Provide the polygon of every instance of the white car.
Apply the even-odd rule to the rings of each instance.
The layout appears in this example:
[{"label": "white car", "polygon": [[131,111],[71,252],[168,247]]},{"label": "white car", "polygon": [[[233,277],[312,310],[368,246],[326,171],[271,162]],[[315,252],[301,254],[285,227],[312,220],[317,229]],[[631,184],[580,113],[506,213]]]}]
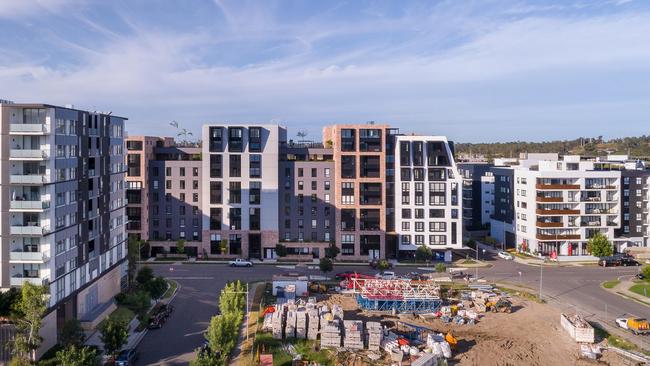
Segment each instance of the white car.
[{"label": "white car", "polygon": [[510,254],[508,253],[503,251],[499,251],[497,255],[501,258],[505,260],[512,260],[515,258]]},{"label": "white car", "polygon": [[390,271],[385,271],[382,273],[377,273],[375,276],[375,278],[379,279],[388,280],[392,280],[397,279],[397,277],[394,272]]},{"label": "white car", "polygon": [[234,260],[229,262],[229,265],[232,267],[251,267],[253,266],[252,262],[249,261],[244,259],[238,258]]}]

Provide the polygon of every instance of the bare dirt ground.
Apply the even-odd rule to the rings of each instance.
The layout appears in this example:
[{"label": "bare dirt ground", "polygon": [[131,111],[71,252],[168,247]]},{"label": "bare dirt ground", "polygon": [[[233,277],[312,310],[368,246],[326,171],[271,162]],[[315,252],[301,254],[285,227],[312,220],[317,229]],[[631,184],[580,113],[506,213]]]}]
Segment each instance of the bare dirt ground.
[{"label": "bare dirt ground", "polygon": [[[501,313],[485,313],[475,325],[447,324],[438,319],[430,320],[414,319],[412,315],[402,315],[402,320],[409,323],[425,326],[442,333],[451,332],[459,341],[453,357],[449,361],[449,365],[465,365],[536,366],[551,365],[555,366],[572,365],[623,365],[630,364],[617,354],[605,351],[599,362],[579,358],[579,347],[560,326],[560,312],[553,307],[513,297],[513,312],[509,314]],[[324,302],[331,304],[337,303],[343,307],[346,319],[381,320],[382,316],[359,311],[353,298],[345,295],[333,295]],[[384,317],[387,325],[394,324],[392,317]]]}]

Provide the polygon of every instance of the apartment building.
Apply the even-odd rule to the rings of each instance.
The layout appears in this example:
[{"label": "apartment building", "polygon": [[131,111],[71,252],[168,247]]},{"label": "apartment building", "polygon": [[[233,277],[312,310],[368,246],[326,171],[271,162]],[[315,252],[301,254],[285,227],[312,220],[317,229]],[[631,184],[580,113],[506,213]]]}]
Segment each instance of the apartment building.
[{"label": "apartment building", "polygon": [[447,251],[448,258],[451,259],[451,249],[460,249],[462,245],[462,211],[459,197],[461,193],[462,180],[456,166],[450,144],[444,136],[410,136],[398,135],[396,141],[395,162],[398,167],[395,178],[395,201],[396,221],[395,230],[398,235],[399,251],[415,251],[418,246],[427,246],[433,249]]},{"label": "apartment building", "polygon": [[[378,125],[370,123],[358,125],[336,125],[328,126],[323,129],[323,140],[325,145],[332,147],[335,166],[334,177],[334,197],[336,208],[335,244],[340,248],[340,259],[345,260],[364,260],[386,257],[386,248],[387,216],[394,216],[394,207],[387,207],[388,201],[394,193],[394,169],[386,169],[387,163],[394,163],[394,138],[399,132],[388,125]],[[390,247],[395,247],[394,242]]]},{"label": "apartment building", "polygon": [[491,169],[494,176],[494,214],[491,221],[491,235],[499,240],[507,239],[512,231],[518,250],[561,259],[570,257],[575,260],[592,258],[586,248],[588,240],[597,233],[602,233],[613,243],[615,252],[623,252],[626,248],[647,246],[648,202],[648,172],[642,162],[630,160],[625,156],[612,156],[605,158],[583,158],[579,156],[565,156],[561,159],[555,154],[524,154],[516,166],[504,167],[495,167]]},{"label": "apartment building", "polygon": [[483,183],[483,177],[487,175],[492,165],[485,162],[473,162],[469,163],[458,163],[458,169],[462,179],[462,199],[463,221],[465,230],[480,230],[485,228],[483,218],[483,193],[482,189]]},{"label": "apartment building", "polygon": [[[335,231],[334,179],[335,167],[333,159],[333,149],[325,148],[320,144],[307,144],[281,143],[279,172],[280,176],[279,228],[280,242],[287,247],[288,257],[294,257],[299,259],[311,256],[317,258],[324,256],[326,248],[333,244]],[[267,248],[264,258],[274,258],[275,254],[273,248]]]},{"label": "apartment building", "polygon": [[280,141],[286,141],[286,129],[277,125],[203,125],[202,172],[203,182],[202,190],[203,223],[202,242],[209,255],[218,256],[238,256],[260,258],[263,254],[272,256],[273,250],[279,242],[278,217],[279,189],[279,155]]},{"label": "apartment building", "polygon": [[112,115],[44,104],[17,104],[1,102],[0,107],[0,230],[0,287],[5,288],[20,286],[27,282],[48,285],[50,290],[49,306],[40,335],[45,339],[41,350],[47,350],[56,343],[59,330],[67,319],[79,319],[84,327],[90,327],[109,310],[113,296],[119,292],[124,272],[123,264],[126,253],[125,240],[124,140],[123,135],[125,118]]}]

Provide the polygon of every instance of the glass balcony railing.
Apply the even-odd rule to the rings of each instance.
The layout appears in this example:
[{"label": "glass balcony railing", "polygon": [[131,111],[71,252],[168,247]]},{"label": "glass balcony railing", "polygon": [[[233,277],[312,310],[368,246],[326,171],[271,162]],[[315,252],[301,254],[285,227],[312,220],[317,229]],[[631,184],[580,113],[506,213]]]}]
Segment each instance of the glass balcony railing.
[{"label": "glass balcony railing", "polygon": [[45,159],[49,157],[49,153],[47,150],[37,149],[10,149],[10,159]]},{"label": "glass balcony railing", "polygon": [[12,174],[10,177],[10,183],[15,184],[43,184],[50,183],[50,177],[44,174]]},{"label": "glass balcony railing", "polygon": [[28,123],[24,124],[10,124],[10,132],[17,133],[49,133],[49,127],[47,124],[39,123]]},{"label": "glass balcony railing", "polygon": [[41,210],[50,208],[50,200],[45,201],[37,200],[11,200],[10,203],[10,208],[13,210]]}]

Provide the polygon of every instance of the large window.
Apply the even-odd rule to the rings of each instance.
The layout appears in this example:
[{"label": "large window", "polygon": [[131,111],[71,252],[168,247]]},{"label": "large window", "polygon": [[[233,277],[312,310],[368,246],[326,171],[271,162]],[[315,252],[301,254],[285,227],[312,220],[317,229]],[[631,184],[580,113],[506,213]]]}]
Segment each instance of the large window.
[{"label": "large window", "polygon": [[239,127],[229,127],[228,130],[229,137],[228,144],[228,151],[233,152],[243,152],[243,128]]},{"label": "large window", "polygon": [[221,230],[222,222],[222,209],[220,208],[210,208],[210,230]]},{"label": "large window", "polygon": [[249,183],[249,203],[257,205],[261,204],[261,190],[262,182],[257,181],[253,181]]},{"label": "large window", "polygon": [[261,178],[261,172],[262,156],[258,154],[251,154],[250,156],[250,160],[249,164],[250,164],[249,174],[251,178]]},{"label": "large window", "polygon": [[221,152],[223,149],[223,129],[220,127],[209,127],[209,148],[210,152]]},{"label": "large window", "polygon": [[221,178],[222,176],[222,155],[212,154],[210,154],[210,177],[215,178]]},{"label": "large window", "polygon": [[345,155],[341,157],[341,177],[344,178],[355,178],[356,176],[356,157],[354,156],[345,156]]},{"label": "large window", "polygon": [[216,182],[212,181],[211,183],[210,181],[210,203],[213,204],[221,204],[222,202],[222,183],[220,182]]},{"label": "large window", "polygon": [[241,202],[241,182],[229,182],[229,204],[240,204]]},{"label": "large window", "polygon": [[261,127],[250,127],[249,130],[249,151],[254,152],[261,152],[262,150],[262,131]]},{"label": "large window", "polygon": [[229,176],[232,177],[241,177],[241,155],[236,154],[232,154],[229,158]]}]

